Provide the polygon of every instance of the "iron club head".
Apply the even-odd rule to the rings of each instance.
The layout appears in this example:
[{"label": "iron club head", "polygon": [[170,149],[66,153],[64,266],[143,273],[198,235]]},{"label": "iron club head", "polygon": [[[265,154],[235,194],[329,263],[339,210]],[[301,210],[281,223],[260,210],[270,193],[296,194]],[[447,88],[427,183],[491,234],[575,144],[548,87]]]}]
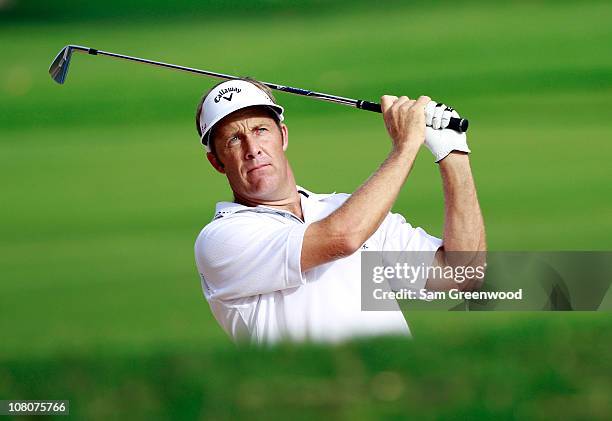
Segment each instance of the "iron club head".
[{"label": "iron club head", "polygon": [[70,46],[66,46],[59,52],[51,64],[49,69],[49,73],[54,81],[60,84],[63,84],[67,75],[68,70],[72,53],[72,50]]},{"label": "iron club head", "polygon": [[67,45],[59,52],[51,64],[49,68],[49,73],[54,81],[60,84],[64,83],[67,76],[68,71],[71,58],[74,51],[86,52],[90,50],[89,48],[75,45]]}]

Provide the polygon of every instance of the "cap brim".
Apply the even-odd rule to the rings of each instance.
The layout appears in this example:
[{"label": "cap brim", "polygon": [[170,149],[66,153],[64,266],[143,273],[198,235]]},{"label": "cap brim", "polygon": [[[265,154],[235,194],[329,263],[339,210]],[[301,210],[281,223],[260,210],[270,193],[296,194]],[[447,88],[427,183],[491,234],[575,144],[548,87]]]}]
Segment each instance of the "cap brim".
[{"label": "cap brim", "polygon": [[220,121],[229,116],[237,111],[247,108],[257,106],[264,106],[270,108],[274,113],[277,117],[280,122],[282,122],[284,118],[283,116],[284,110],[282,106],[275,104],[273,105],[265,103],[259,104],[249,104],[239,107],[235,109],[227,115],[223,115],[213,121],[202,134],[200,139],[202,144],[206,147],[207,152],[211,152],[209,144],[209,135],[214,126]]}]

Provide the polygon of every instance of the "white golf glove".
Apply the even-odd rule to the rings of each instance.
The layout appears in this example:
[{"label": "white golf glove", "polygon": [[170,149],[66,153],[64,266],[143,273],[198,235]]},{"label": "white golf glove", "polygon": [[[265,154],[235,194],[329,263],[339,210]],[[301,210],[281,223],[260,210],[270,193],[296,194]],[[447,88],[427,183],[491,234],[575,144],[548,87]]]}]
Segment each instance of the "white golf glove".
[{"label": "white golf glove", "polygon": [[425,108],[426,123],[425,144],[435,157],[435,162],[437,163],[453,151],[471,152],[467,144],[467,137],[465,133],[460,133],[451,129],[446,129],[452,117],[460,118],[459,114],[453,109],[443,104],[439,104],[434,101],[430,101]]}]

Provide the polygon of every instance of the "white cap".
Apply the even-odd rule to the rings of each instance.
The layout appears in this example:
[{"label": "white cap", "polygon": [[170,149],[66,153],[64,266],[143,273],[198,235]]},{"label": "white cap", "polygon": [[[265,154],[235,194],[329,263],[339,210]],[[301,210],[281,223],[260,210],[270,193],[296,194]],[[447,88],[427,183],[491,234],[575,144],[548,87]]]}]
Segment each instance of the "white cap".
[{"label": "white cap", "polygon": [[209,141],[209,134],[211,129],[215,124],[228,115],[236,111],[247,107],[260,105],[269,107],[276,114],[280,121],[283,121],[283,115],[284,109],[279,105],[274,103],[268,95],[254,84],[243,80],[231,80],[218,85],[208,94],[203,103],[202,110],[199,117],[199,126],[202,134],[201,139],[201,143],[205,146],[207,151],[210,152]]}]

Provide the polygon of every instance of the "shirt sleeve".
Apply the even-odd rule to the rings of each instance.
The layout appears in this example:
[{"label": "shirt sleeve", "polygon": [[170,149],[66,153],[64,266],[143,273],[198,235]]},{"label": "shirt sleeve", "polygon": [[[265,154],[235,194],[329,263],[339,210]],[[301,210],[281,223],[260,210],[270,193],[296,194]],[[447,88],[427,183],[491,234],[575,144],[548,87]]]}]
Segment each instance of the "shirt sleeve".
[{"label": "shirt sleeve", "polygon": [[419,227],[415,228],[409,223],[405,219],[402,215],[394,213],[389,213],[381,225],[382,233],[382,249],[386,251],[435,251],[442,246],[442,240],[434,236],[429,235],[426,231]]},{"label": "shirt sleeve", "polygon": [[[401,214],[389,213],[381,225],[381,232],[383,259],[386,265],[392,266],[398,263],[408,263],[416,268],[432,266],[436,252],[443,244],[442,240],[434,236],[429,235],[426,231],[419,227],[415,228],[405,220]],[[420,276],[409,284],[401,282],[397,285],[411,289],[417,290],[424,289],[427,281],[427,276]]]},{"label": "shirt sleeve", "polygon": [[201,232],[196,241],[195,248],[196,263],[201,277],[203,290],[207,299],[229,300],[257,295],[299,286],[305,283],[300,266],[302,244],[307,224],[281,224],[261,218],[254,222],[253,217],[241,216],[212,223]]}]

